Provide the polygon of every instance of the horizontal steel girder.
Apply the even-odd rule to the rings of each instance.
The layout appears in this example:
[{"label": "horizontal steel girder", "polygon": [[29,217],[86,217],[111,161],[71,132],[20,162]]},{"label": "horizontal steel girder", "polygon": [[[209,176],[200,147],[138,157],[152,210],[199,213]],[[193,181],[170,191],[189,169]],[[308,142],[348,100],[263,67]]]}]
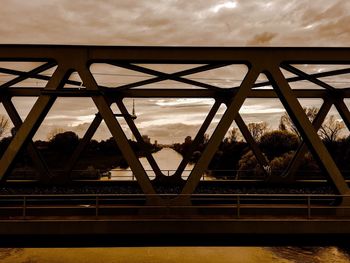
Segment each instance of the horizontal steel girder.
[{"label": "horizontal steel girder", "polygon": [[[304,98],[320,98],[325,101],[332,99],[349,127],[349,112],[342,99],[350,97],[350,88],[338,89],[319,79],[325,77],[335,77],[350,73],[350,48],[304,48],[248,47],[179,47],[75,46],[25,45],[0,45],[0,62],[42,62],[43,64],[27,71],[11,69],[1,65],[0,73],[10,75],[12,79],[0,85],[0,101],[6,103],[10,97],[39,97],[22,125],[18,119],[18,131],[0,161],[0,179],[5,180],[22,148],[29,142],[33,149],[31,139],[58,97],[91,97],[99,112],[98,119],[90,128],[83,142],[78,147],[66,169],[68,174],[101,121],[106,123],[145,194],[157,194],[144,169],[138,160],[110,107],[112,102],[118,102],[118,108],[128,116],[127,111],[122,102],[122,98],[211,98],[215,100],[215,105],[200,130],[191,148],[196,149],[198,143],[210,124],[219,106],[223,102],[227,105],[227,109],[183,188],[182,193],[190,195],[195,191],[200,179],[218,148],[224,136],[234,120],[238,121],[240,128],[244,133],[248,143],[254,151],[261,163],[267,162],[248,133],[245,125],[238,113],[246,98],[274,98],[280,100],[297,126],[303,139],[325,172],[341,194],[349,194],[349,188],[334,161],[318,136],[316,130],[308,120],[297,99]],[[89,66],[95,63],[105,63],[113,67],[124,68],[135,72],[150,75],[149,79],[109,88],[98,84]],[[232,85],[229,89],[191,79],[189,75],[200,73],[229,66],[242,64],[247,66],[249,72],[242,76],[243,82],[238,86]],[[192,68],[172,73],[147,68],[144,64],[195,64]],[[340,69],[310,74],[294,66],[297,64],[328,65],[342,65]],[[171,80],[181,84],[190,84],[193,88],[172,88],[148,89],[143,86],[165,80]],[[49,81],[45,87],[27,87],[21,82],[30,79]],[[157,197],[150,201],[156,204],[173,203],[188,203],[188,200],[163,200]],[[142,144],[141,135],[131,119],[126,119],[128,125],[138,139]],[[288,84],[304,80],[305,88],[293,89]],[[83,81],[77,81],[68,79],[72,72],[77,72]],[[159,175],[159,170],[151,155],[146,153],[155,171]],[[297,76],[285,77],[281,71],[281,67]],[[259,74],[266,74],[269,81],[257,81]],[[52,76],[42,73],[58,65]],[[179,167],[175,175],[179,177],[183,170],[184,162]],[[318,90],[309,88],[308,83],[319,86]],[[271,89],[259,88],[269,85]],[[65,87],[69,83],[69,88]]]}]

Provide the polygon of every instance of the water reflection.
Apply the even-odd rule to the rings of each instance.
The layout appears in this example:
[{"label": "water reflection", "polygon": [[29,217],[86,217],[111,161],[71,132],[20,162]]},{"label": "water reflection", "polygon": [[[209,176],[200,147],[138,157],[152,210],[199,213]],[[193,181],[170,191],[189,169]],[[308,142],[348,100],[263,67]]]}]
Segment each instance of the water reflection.
[{"label": "water reflection", "polygon": [[328,263],[341,263],[350,262],[348,255],[343,251],[335,247],[310,248],[288,247],[269,248],[255,247],[150,247],[146,248],[74,248],[32,249],[28,248],[22,249],[0,249],[0,259],[2,263],[59,263],[63,262],[68,263],[80,263],[78,262],[91,263],[108,262],[117,263],[121,262],[126,263],[131,262],[150,263],[158,262],[171,263],[180,262],[184,263],[188,262],[213,263],[211,262],[260,263]]},{"label": "water reflection", "polygon": [[[153,154],[153,156],[159,167],[165,175],[172,175],[178,167],[182,159],[182,156],[171,148],[164,148],[159,151]],[[134,180],[133,175],[130,169],[131,168],[125,169],[116,168],[116,169],[111,170],[111,180]],[[151,166],[145,157],[141,157],[140,161],[147,173],[150,179],[154,179],[154,174],[152,170]],[[193,164],[188,164],[185,169],[183,174],[183,178],[187,178],[193,168]]]},{"label": "water reflection", "polygon": [[[309,248],[299,247],[160,247],[144,247],[142,248],[61,248],[39,249],[26,248],[24,249],[0,249],[0,263],[7,263],[98,263],[103,262],[120,263],[132,263],[136,262],[143,263],[155,263],[153,262],[176,263],[180,262],[205,263],[221,262],[229,263],[233,262],[238,263],[268,263],[272,262],[277,263],[343,263],[350,262],[350,257],[345,251],[336,247],[313,247]],[[153,155],[162,170],[175,170],[183,157],[170,148],[165,148]],[[117,171],[113,170],[111,180],[130,180],[132,174],[130,170]],[[147,171],[151,168],[145,157],[139,159]],[[194,165],[188,165],[185,170],[191,170]]]}]

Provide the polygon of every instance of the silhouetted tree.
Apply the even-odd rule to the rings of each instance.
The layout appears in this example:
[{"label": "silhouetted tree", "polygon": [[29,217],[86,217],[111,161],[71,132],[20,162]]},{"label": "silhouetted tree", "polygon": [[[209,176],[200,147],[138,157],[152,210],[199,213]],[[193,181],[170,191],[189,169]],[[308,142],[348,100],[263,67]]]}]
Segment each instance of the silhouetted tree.
[{"label": "silhouetted tree", "polygon": [[6,116],[2,115],[0,115],[0,138],[6,133],[9,128],[9,120]]},{"label": "silhouetted tree", "polygon": [[[281,130],[285,130],[291,132],[295,134],[300,138],[301,136],[297,128],[289,116],[287,112],[286,112],[281,116],[280,120],[279,129]],[[302,108],[304,109],[306,115],[310,121],[311,122],[314,120],[319,110],[317,107],[306,107]]]},{"label": "silhouetted tree", "polygon": [[238,128],[233,128],[228,131],[228,135],[225,139],[224,141],[225,143],[229,143],[238,142],[241,136]]},{"label": "silhouetted tree", "polygon": [[334,115],[332,115],[328,117],[321,127],[319,131],[319,134],[322,139],[327,142],[334,142],[338,139],[341,132],[345,127],[344,123],[343,122],[336,119]]},{"label": "silhouetted tree", "polygon": [[71,131],[67,131],[62,133],[57,134],[51,139],[49,143],[50,149],[51,149],[60,153],[71,153],[76,147],[79,142],[79,138],[77,134]]},{"label": "silhouetted tree", "polygon": [[257,141],[258,142],[263,134],[267,131],[268,126],[266,122],[258,122],[254,123],[249,123],[248,125],[248,129],[250,132],[255,141]]},{"label": "silhouetted tree", "polygon": [[244,177],[253,178],[260,177],[264,177],[265,175],[264,171],[258,162],[253,152],[250,150],[242,156],[240,160],[238,162],[238,177],[242,179]]},{"label": "silhouetted tree", "polygon": [[265,153],[269,160],[273,160],[272,159],[285,153],[294,150],[296,150],[299,144],[299,140],[297,136],[293,133],[286,131],[277,130],[269,132],[268,132],[263,135],[260,140],[260,146],[261,150]]}]

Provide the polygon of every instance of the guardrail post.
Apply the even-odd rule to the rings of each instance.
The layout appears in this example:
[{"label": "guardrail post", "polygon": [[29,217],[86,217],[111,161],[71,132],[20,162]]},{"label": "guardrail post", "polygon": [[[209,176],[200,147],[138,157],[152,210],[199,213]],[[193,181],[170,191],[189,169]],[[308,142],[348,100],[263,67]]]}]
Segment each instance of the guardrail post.
[{"label": "guardrail post", "polygon": [[309,194],[307,197],[307,201],[308,215],[308,219],[312,218],[311,217],[311,198]]},{"label": "guardrail post", "polygon": [[24,219],[26,216],[26,196],[23,196],[23,204],[22,215]]},{"label": "guardrail post", "polygon": [[96,217],[98,217],[99,213],[99,196],[96,196],[95,212]]},{"label": "guardrail post", "polygon": [[240,196],[237,196],[237,218],[240,218]]}]

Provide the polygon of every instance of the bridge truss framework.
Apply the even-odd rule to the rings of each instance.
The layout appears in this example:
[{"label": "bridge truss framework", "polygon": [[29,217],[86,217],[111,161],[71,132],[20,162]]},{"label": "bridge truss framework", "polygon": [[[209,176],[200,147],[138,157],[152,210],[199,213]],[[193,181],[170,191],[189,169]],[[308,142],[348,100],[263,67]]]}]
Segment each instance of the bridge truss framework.
[{"label": "bridge truss framework", "polygon": [[[5,182],[14,165],[16,157],[22,149],[26,146],[36,168],[40,171],[41,181],[50,180],[50,171],[35,147],[32,138],[58,97],[90,97],[99,111],[63,170],[70,174],[79,157],[103,120],[106,124],[137,180],[144,194],[150,196],[148,201],[153,204],[169,204],[187,203],[189,196],[193,194],[202,176],[231,125],[235,121],[261,166],[265,167],[268,163],[238,112],[247,98],[278,98],[300,133],[303,140],[285,174],[294,174],[308,148],[318,163],[340,194],[345,195],[350,193],[349,188],[342,174],[317,133],[332,106],[335,106],[350,131],[350,113],[344,102],[344,98],[350,98],[350,88],[337,89],[319,78],[350,74],[350,48],[280,48],[166,47],[128,47],[88,46],[0,45],[0,62],[43,62],[40,66],[28,71],[22,71],[1,67],[0,73],[13,75],[13,79],[0,85],[0,100],[16,129],[16,133],[0,161],[0,179]],[[123,102],[123,98],[211,98],[215,101],[197,134],[190,149],[185,156],[174,175],[169,177],[165,176],[149,152],[145,155],[156,176],[155,181],[182,180],[181,176],[193,153],[203,137],[222,103],[227,107],[199,160],[188,177],[178,198],[166,200],[157,195],[153,184],[132,148],[119,122],[111,109],[111,104],[116,103],[125,120],[139,144],[145,146],[141,135]],[[98,84],[90,69],[91,64],[103,63],[154,76],[148,79],[114,87],[108,87]],[[191,79],[186,76],[236,64],[245,65],[249,68],[240,85],[225,88]],[[322,98],[323,103],[314,121],[310,122],[299,102],[299,98]],[[25,120],[23,122],[11,99],[15,97],[38,97]],[[173,73],[168,73],[143,66],[149,64],[195,64],[199,66]],[[326,65],[343,65],[342,69],[331,70],[309,74],[297,68],[295,64]],[[170,80],[196,87],[190,89],[162,88],[156,89],[142,88],[146,85],[160,82],[166,80]],[[45,87],[21,87],[20,83],[29,78],[48,81]],[[317,85],[320,89],[291,89],[290,82],[306,81]],[[70,74],[77,72],[83,82],[69,80]],[[256,82],[261,73],[265,74],[269,81]],[[295,75],[291,77],[284,77],[281,68]],[[51,77],[42,72],[56,67]],[[65,88],[66,83],[80,88]],[[271,85],[272,89],[260,88]]]}]

